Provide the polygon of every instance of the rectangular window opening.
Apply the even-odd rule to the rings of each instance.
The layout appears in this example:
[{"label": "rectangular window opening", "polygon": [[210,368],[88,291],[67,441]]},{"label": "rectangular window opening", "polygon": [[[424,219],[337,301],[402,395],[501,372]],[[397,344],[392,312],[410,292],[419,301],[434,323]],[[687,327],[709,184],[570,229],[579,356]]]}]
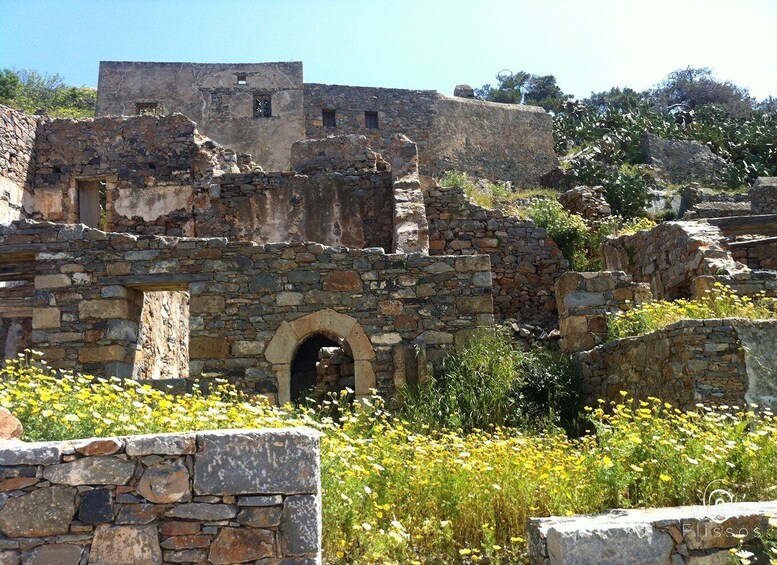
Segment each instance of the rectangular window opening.
[{"label": "rectangular window opening", "polygon": [[237,77],[237,85],[247,85],[247,74],[238,74]]},{"label": "rectangular window opening", "polygon": [[365,111],[365,127],[368,129],[379,129],[378,117],[378,113],[370,111]]},{"label": "rectangular window opening", "polygon": [[79,222],[93,228],[105,229],[106,225],[106,221],[107,185],[105,179],[91,179],[89,180],[78,180],[77,184],[79,215]]},{"label": "rectangular window opening", "polygon": [[322,118],[324,127],[333,128],[337,127],[336,124],[336,110],[322,110]]},{"label": "rectangular window opening", "polygon": [[151,115],[152,116],[157,116],[161,115],[161,111],[159,103],[149,102],[144,102],[142,103],[136,103],[136,115],[143,116]]},{"label": "rectangular window opening", "polygon": [[253,116],[256,118],[263,118],[272,116],[271,105],[271,96],[267,94],[254,95],[254,105]]}]

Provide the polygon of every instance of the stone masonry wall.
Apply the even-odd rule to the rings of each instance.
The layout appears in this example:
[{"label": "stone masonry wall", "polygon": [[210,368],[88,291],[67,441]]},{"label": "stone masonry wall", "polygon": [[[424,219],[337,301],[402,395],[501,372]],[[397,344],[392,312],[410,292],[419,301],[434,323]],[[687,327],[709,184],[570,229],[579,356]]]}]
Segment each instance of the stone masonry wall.
[{"label": "stone masonry wall", "polygon": [[777,214],[777,177],[758,177],[749,192],[751,204],[751,212],[758,215],[769,214]]},{"label": "stone masonry wall", "polygon": [[646,283],[633,283],[630,276],[622,272],[576,272],[568,271],[561,275],[555,284],[555,293],[559,316],[560,346],[563,351],[572,352],[588,350],[606,341],[608,333],[607,320],[608,315],[621,311],[627,311],[652,299],[649,287]]},{"label": "stone masonry wall", "polygon": [[[495,314],[501,318],[514,318],[548,327],[556,325],[554,283],[568,265],[560,250],[544,229],[536,226],[533,221],[503,215],[502,211],[486,209],[469,202],[463,191],[457,188],[431,187],[424,194],[430,234],[430,253],[434,255],[469,255],[483,252],[491,257]],[[477,283],[484,285],[489,284],[484,280]]]},{"label": "stone masonry wall", "polygon": [[745,264],[752,270],[764,269],[777,270],[777,237],[771,237],[769,238],[761,238],[745,239],[738,241],[732,242],[729,246],[733,258],[738,261]]},{"label": "stone masonry wall", "polygon": [[[209,239],[167,238],[106,233],[79,225],[70,226],[22,221],[0,231],[0,249],[9,257],[34,250],[39,258],[35,280],[36,298],[33,313],[33,342],[53,367],[120,376],[132,376],[143,291],[188,290],[190,295],[190,375],[219,375],[257,392],[288,400],[288,365],[295,345],[316,332],[348,340],[357,362],[357,394],[367,394],[370,387],[389,397],[404,376],[394,369],[418,362],[438,366],[446,347],[481,325],[493,324],[490,266],[487,256],[459,256],[387,255],[378,249],[357,250],[313,244],[274,244],[263,246],[250,242],[230,242],[223,238]],[[271,356],[266,347],[281,332],[282,351]],[[422,358],[413,357],[422,349]]]},{"label": "stone masonry wall", "polygon": [[[375,149],[392,160],[391,136],[403,133],[418,145],[420,173],[440,177],[446,170],[459,170],[477,177],[508,180],[521,187],[539,185],[541,177],[558,165],[553,149],[552,120],[542,109],[529,106],[499,104],[469,99],[445,97],[434,91],[343,86],[339,85],[305,84],[304,91],[306,134],[309,139],[344,133],[366,135]],[[367,127],[365,112],[377,113],[378,127],[373,129]],[[334,111],[335,127],[324,126],[323,111]]]},{"label": "stone masonry wall", "polygon": [[723,565],[731,562],[730,548],[740,547],[753,552],[753,562],[768,562],[769,558],[758,539],[771,530],[769,521],[777,512],[777,501],[714,504],[705,500],[705,505],[665,508],[614,510],[599,515],[538,518],[529,521],[529,562],[533,565],[615,564],[637,563],[644,565]]},{"label": "stone masonry wall", "polygon": [[32,196],[33,172],[35,161],[34,155],[36,132],[39,119],[0,104],[0,225],[27,216],[32,208]]},{"label": "stone masonry wall", "polygon": [[[741,405],[751,401],[771,407],[776,401],[777,369],[769,359],[764,359],[765,344],[773,343],[777,336],[777,322],[730,319],[684,320],[643,336],[618,339],[576,354],[575,359],[581,371],[584,403],[595,406],[598,399],[615,400],[620,398],[619,391],[624,390],[639,399],[655,396],[682,409],[691,409],[696,403]],[[753,341],[753,332],[760,336]]]},{"label": "stone masonry wall", "polygon": [[739,296],[752,296],[761,293],[768,297],[777,297],[777,271],[769,270],[748,270],[730,275],[707,275],[694,278],[691,288],[691,297],[698,298],[704,296],[707,291],[711,291],[717,282],[733,289]]},{"label": "stone masonry wall", "polygon": [[318,433],[304,428],[292,429],[208,431],[195,433],[84,439],[67,442],[25,443],[13,440],[0,442],[0,562],[33,565],[103,565],[183,563],[233,564],[250,562],[313,565],[321,560],[321,495]]},{"label": "stone masonry wall", "polygon": [[745,266],[735,262],[726,248],[725,241],[718,228],[702,222],[679,222],[664,222],[652,229],[605,240],[601,246],[606,270],[627,272],[635,282],[648,282],[656,299],[672,299],[689,297],[692,280],[697,276],[717,274],[721,270],[731,273],[746,270]]}]

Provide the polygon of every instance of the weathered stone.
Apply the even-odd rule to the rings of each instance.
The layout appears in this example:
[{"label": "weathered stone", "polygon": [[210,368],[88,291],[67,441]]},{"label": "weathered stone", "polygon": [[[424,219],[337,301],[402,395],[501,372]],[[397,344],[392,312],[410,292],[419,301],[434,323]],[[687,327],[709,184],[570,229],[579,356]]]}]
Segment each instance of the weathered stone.
[{"label": "weathered stone", "polygon": [[96,528],[89,557],[89,565],[135,565],[141,563],[149,565],[162,565],[162,556],[155,526],[114,526],[103,524]]},{"label": "weathered stone", "polygon": [[[260,493],[315,493],[319,491],[320,480],[318,454],[319,444],[318,434],[312,430],[292,429],[227,431],[200,432],[197,437],[199,451],[195,457],[194,474],[194,491],[201,495],[230,495]],[[261,475],[251,470],[262,467]],[[289,468],[295,468],[294,474],[287,473]],[[270,467],[268,461],[273,463]]]},{"label": "weathered stone", "polygon": [[77,452],[83,455],[88,456],[113,455],[122,449],[124,445],[123,441],[118,438],[91,438],[91,439],[74,442],[74,447]]},{"label": "weathered stone", "polygon": [[54,442],[41,442],[29,443],[12,440],[0,441],[0,466],[31,465],[46,465],[60,462],[62,451],[61,444]]},{"label": "weathered stone", "polygon": [[288,496],[284,502],[281,526],[281,543],[285,555],[299,556],[304,555],[314,555],[320,552],[322,527],[321,522],[321,509],[320,498],[315,495],[304,495],[300,496]]},{"label": "weathered stone", "polygon": [[19,439],[23,436],[23,427],[20,421],[7,409],[3,407],[0,407],[0,440]]},{"label": "weathered stone", "polygon": [[220,504],[196,503],[178,504],[164,514],[168,517],[204,521],[212,521],[227,520],[233,518],[237,515],[237,509],[234,505]]},{"label": "weathered stone", "polygon": [[152,504],[122,504],[120,508],[115,521],[117,524],[140,525],[148,524],[154,521],[166,511],[170,508],[168,506],[164,506]]},{"label": "weathered stone", "polygon": [[178,461],[172,463],[162,463],[146,468],[137,486],[137,492],[152,503],[164,503],[185,502],[191,500],[191,491],[189,483],[189,471],[182,462]]},{"label": "weathered stone", "polygon": [[207,551],[200,549],[187,549],[189,550],[173,551],[164,551],[163,556],[165,563],[198,563],[205,562],[207,558]]},{"label": "weathered stone", "polygon": [[274,528],[280,525],[282,509],[279,505],[275,507],[252,507],[241,509],[235,521],[241,524],[257,528]]},{"label": "weathered stone", "polygon": [[167,538],[160,544],[163,549],[179,550],[188,549],[207,548],[210,546],[211,538],[207,535],[180,535]]},{"label": "weathered stone", "polygon": [[190,341],[190,358],[195,359],[224,358],[229,355],[229,342],[220,338],[200,337],[193,337]]},{"label": "weathered stone", "polygon": [[20,556],[19,552],[11,550],[0,550],[0,565],[20,565]]},{"label": "weathered stone", "polygon": [[173,522],[165,522],[159,525],[159,531],[162,536],[173,536],[192,535],[200,532],[200,524],[195,522],[171,521]]},{"label": "weathered stone", "polygon": [[551,562],[560,565],[605,564],[638,563],[645,565],[666,565],[669,561],[673,548],[673,541],[668,534],[662,533],[646,524],[626,524],[622,525],[592,522],[586,525],[575,523],[569,525],[561,524],[550,528],[547,533],[547,551]]},{"label": "weathered stone", "polygon": [[83,552],[83,548],[77,545],[65,544],[55,544],[51,545],[44,545],[34,548],[23,560],[23,565],[79,565]]},{"label": "weathered stone", "polygon": [[18,497],[10,498],[0,510],[0,532],[9,537],[33,537],[66,534],[76,511],[75,502],[76,488],[54,486],[46,488],[41,488]]},{"label": "weathered stone", "polygon": [[235,563],[241,563],[274,556],[274,551],[273,547],[274,537],[272,532],[264,530],[237,528],[223,528],[212,543],[208,557],[209,562],[218,565],[225,565]]},{"label": "weathered stone", "polygon": [[83,493],[79,507],[78,519],[82,522],[90,524],[94,524],[112,521],[114,517],[113,510],[113,493],[109,490],[103,488]]},{"label": "weathered stone", "polygon": [[45,478],[53,483],[66,484],[74,486],[83,485],[123,485],[128,483],[132,477],[136,466],[135,462],[113,456],[98,456],[96,457],[87,457],[58,465],[47,466],[44,470],[43,474]]},{"label": "weathered stone", "polygon": [[192,433],[171,433],[169,434],[154,434],[130,436],[125,439],[126,443],[125,451],[129,456],[134,457],[152,455],[183,455],[196,453],[196,435]]},{"label": "weathered stone", "polygon": [[283,501],[282,496],[278,495],[270,495],[266,496],[243,496],[238,499],[238,506],[246,506],[248,507],[255,506],[259,507],[264,506],[270,506],[281,505]]},{"label": "weathered stone", "polygon": [[7,492],[15,490],[20,490],[37,483],[38,479],[34,477],[15,477],[6,479],[0,481],[0,492]]},{"label": "weathered stone", "polygon": [[324,282],[323,287],[324,291],[333,291],[356,292],[362,290],[361,276],[355,271],[334,271],[328,275]]}]

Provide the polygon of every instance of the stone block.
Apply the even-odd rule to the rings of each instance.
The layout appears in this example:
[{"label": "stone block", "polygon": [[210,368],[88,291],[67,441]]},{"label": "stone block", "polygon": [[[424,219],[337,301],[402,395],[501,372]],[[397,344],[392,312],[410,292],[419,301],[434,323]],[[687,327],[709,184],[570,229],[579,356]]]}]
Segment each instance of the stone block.
[{"label": "stone block", "polygon": [[[194,490],[197,495],[222,495],[292,493],[318,493],[320,486],[319,451],[319,436],[317,432],[301,428],[293,429],[213,431],[198,433],[197,440],[199,450],[195,457],[194,472]],[[288,469],[294,469],[294,473],[289,473]],[[260,474],[255,469],[263,469]]]},{"label": "stone block", "polygon": [[26,494],[8,499],[0,511],[0,531],[4,535],[12,538],[21,537],[37,537],[67,534],[76,511],[75,501],[76,489],[71,487],[57,486],[44,488],[40,488]]},{"label": "stone block", "polygon": [[323,290],[328,291],[357,292],[362,290],[362,285],[360,275],[355,271],[332,271],[326,278],[323,285]]},{"label": "stone block", "polygon": [[156,527],[151,525],[145,526],[114,526],[103,524],[96,527],[89,557],[89,565],[135,565],[141,563],[145,565],[162,565],[162,557]]},{"label": "stone block", "polygon": [[620,525],[608,523],[597,524],[594,518],[588,525],[577,522],[552,526],[547,532],[547,552],[551,563],[559,565],[586,565],[590,564],[611,565],[626,563],[639,563],[643,565],[665,565],[669,563],[674,544],[670,535],[659,531],[648,524],[628,524]]},{"label": "stone block", "polygon": [[261,341],[237,341],[232,344],[231,348],[233,356],[240,357],[252,357],[261,355],[265,347],[265,342]]},{"label": "stone block", "polygon": [[277,294],[276,302],[278,306],[297,306],[302,304],[303,300],[303,294],[298,292],[281,292]]},{"label": "stone block", "polygon": [[228,527],[221,529],[218,535],[211,545],[208,557],[208,562],[217,565],[227,565],[237,563],[243,563],[269,557],[274,557],[274,536],[272,531],[248,528],[236,528]]},{"label": "stone block", "polygon": [[233,519],[237,514],[237,509],[234,505],[222,504],[198,503],[187,503],[177,505],[165,512],[165,516],[171,518],[175,518],[208,522]]},{"label": "stone block", "polygon": [[60,443],[56,442],[37,442],[29,443],[8,440],[10,441],[0,441],[0,466],[35,465],[46,465],[59,463],[62,455],[62,448]]},{"label": "stone block", "polygon": [[321,507],[319,495],[305,495],[301,496],[288,496],[284,503],[280,534],[280,539],[284,555],[293,556],[315,555],[320,552],[321,544]]},{"label": "stone block", "polygon": [[195,295],[190,296],[190,313],[194,314],[213,313],[221,313],[225,312],[225,300],[223,296],[205,295]]},{"label": "stone block", "polygon": [[84,440],[79,440],[73,443],[75,450],[79,453],[87,456],[112,455],[121,450],[124,446],[124,442],[118,438],[91,438]]},{"label": "stone block", "polygon": [[52,329],[60,327],[60,308],[33,308],[32,325],[32,329]]},{"label": "stone block", "polygon": [[190,476],[187,468],[180,460],[172,463],[166,462],[150,466],[145,470],[137,486],[137,492],[150,502],[163,504],[189,501],[191,499]]},{"label": "stone block", "polygon": [[459,296],[455,297],[456,311],[460,314],[472,314],[489,313],[493,312],[493,299],[491,294],[481,294],[483,295],[467,296]]},{"label": "stone block", "polygon": [[137,463],[114,456],[98,456],[96,457],[88,457],[57,465],[47,466],[43,472],[44,478],[56,484],[67,484],[72,486],[87,485],[123,485],[128,484],[134,473]]},{"label": "stone block", "polygon": [[113,318],[130,319],[130,305],[128,301],[123,299],[94,299],[92,300],[86,300],[79,303],[79,317],[82,319],[109,319]]},{"label": "stone block", "polygon": [[70,276],[63,274],[53,274],[51,275],[39,275],[35,277],[35,286],[36,290],[40,290],[60,288],[71,286],[72,282]]},{"label": "stone block", "polygon": [[282,506],[272,506],[268,507],[250,507],[242,509],[235,520],[242,525],[258,528],[275,528],[279,526],[281,521]]},{"label": "stone block", "polygon": [[167,434],[151,434],[131,436],[125,438],[126,445],[125,450],[128,456],[134,457],[152,455],[183,455],[196,453],[196,433],[169,433]]},{"label": "stone block", "polygon": [[190,358],[195,359],[224,358],[228,356],[230,347],[229,342],[223,338],[200,337],[192,337],[189,344]]},{"label": "stone block", "polygon": [[80,349],[78,353],[78,360],[82,363],[104,363],[114,361],[123,361],[127,353],[126,345],[109,345],[105,346],[91,345]]},{"label": "stone block", "polygon": [[108,522],[112,521],[114,517],[113,510],[113,495],[111,491],[106,489],[98,489],[83,493],[79,507],[78,520],[84,523],[93,524]]},{"label": "stone block", "polygon": [[83,552],[83,548],[77,545],[58,543],[56,544],[39,546],[35,548],[27,555],[23,561],[23,565],[79,565]]}]

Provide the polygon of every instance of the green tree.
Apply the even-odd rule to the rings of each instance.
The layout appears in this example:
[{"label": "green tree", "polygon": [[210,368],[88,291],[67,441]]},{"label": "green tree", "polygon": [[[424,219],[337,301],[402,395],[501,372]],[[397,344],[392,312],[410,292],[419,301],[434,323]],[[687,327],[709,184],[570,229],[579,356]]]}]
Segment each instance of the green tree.
[{"label": "green tree", "polygon": [[553,75],[538,76],[522,71],[515,73],[503,71],[496,76],[497,84],[494,88],[489,84],[475,90],[476,96],[481,99],[493,102],[515,104],[523,104],[540,106],[549,111],[558,112],[565,101],[569,100],[573,96],[564,94],[558,85]]},{"label": "green tree", "polygon": [[21,82],[17,74],[8,69],[3,69],[0,73],[0,102],[7,103],[13,100],[18,94],[21,87]]},{"label": "green tree", "polygon": [[716,79],[709,68],[694,68],[689,67],[671,72],[658,86],[647,93],[649,97],[659,109],[665,112],[678,107],[683,107],[692,110],[702,106],[714,104],[725,110],[728,115],[736,117],[744,117],[752,111],[754,102],[747,89],[738,86],[729,81],[722,82]]},{"label": "green tree", "polygon": [[50,75],[27,69],[4,69],[0,74],[0,97],[5,103],[28,113],[44,113],[58,117],[68,117],[77,118],[94,116],[96,101],[96,89],[85,87],[79,87],[67,85],[59,74]]},{"label": "green tree", "polygon": [[603,91],[596,93],[592,92],[590,96],[582,100],[583,103],[595,109],[598,114],[604,113],[608,108],[625,112],[635,110],[640,103],[644,100],[644,96],[628,87],[621,88],[615,87],[607,91]]}]

